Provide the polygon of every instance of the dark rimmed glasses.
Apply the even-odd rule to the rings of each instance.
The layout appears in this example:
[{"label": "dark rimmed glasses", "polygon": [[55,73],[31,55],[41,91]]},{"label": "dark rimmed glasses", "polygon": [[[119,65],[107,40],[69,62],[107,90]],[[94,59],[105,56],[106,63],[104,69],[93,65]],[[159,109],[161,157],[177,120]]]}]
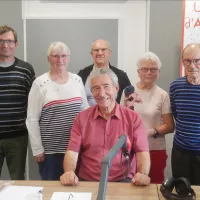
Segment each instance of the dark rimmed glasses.
[{"label": "dark rimmed glasses", "polygon": [[183,63],[185,66],[189,66],[193,63],[195,66],[199,66],[200,64],[200,58],[198,59],[192,59],[194,60],[187,59],[183,59]]},{"label": "dark rimmed glasses", "polygon": [[147,73],[149,71],[152,73],[156,73],[158,70],[158,68],[141,68],[138,70],[140,70],[145,73]]},{"label": "dark rimmed glasses", "polygon": [[14,45],[16,42],[15,40],[0,40],[0,45],[4,45],[6,43],[10,46]]}]

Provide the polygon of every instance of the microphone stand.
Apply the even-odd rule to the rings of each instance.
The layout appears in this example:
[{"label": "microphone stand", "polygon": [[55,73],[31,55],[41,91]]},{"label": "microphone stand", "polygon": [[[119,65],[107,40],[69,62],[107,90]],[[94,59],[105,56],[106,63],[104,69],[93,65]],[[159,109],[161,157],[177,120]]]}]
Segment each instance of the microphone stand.
[{"label": "microphone stand", "polygon": [[123,145],[126,145],[127,137],[126,135],[121,135],[118,140],[110,150],[104,157],[101,162],[101,174],[99,186],[97,200],[105,200],[106,192],[108,177],[109,170],[111,166],[112,163],[111,162],[114,157]]}]

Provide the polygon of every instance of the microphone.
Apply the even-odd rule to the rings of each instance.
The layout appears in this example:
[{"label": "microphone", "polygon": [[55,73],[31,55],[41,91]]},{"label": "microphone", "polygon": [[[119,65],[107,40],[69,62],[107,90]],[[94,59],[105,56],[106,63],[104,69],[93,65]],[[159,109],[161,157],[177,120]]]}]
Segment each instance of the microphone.
[{"label": "microphone", "polygon": [[121,149],[122,152],[124,156],[127,161],[129,160],[129,153],[131,149],[131,143],[129,138],[127,135],[127,140],[126,141],[123,145]]},{"label": "microphone", "polygon": [[134,110],[133,102],[134,100],[133,93],[134,95],[135,90],[134,86],[130,85],[128,86],[124,89],[124,93],[127,100],[126,99],[125,106],[127,107],[133,110]]},{"label": "microphone", "polygon": [[109,170],[111,166],[111,162],[114,157],[117,153],[122,147],[126,142],[127,144],[127,135],[121,135],[117,141],[107,154],[104,156],[101,162],[101,174],[99,186],[97,200],[105,200],[106,192],[107,183]]},{"label": "microphone", "polygon": [[[135,90],[134,86],[130,85],[128,86],[124,89],[125,98],[126,97],[127,98],[132,94],[134,94]],[[133,97],[131,97],[127,100],[132,101],[133,99]]]}]

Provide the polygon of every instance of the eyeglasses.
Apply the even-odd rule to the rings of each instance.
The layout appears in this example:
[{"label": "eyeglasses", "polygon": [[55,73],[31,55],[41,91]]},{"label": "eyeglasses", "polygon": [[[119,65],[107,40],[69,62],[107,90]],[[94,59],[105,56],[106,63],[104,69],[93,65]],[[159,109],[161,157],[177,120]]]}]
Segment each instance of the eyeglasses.
[{"label": "eyeglasses", "polygon": [[99,53],[101,51],[103,53],[105,53],[111,49],[105,48],[98,48],[96,49],[92,49],[92,52],[95,53]]},{"label": "eyeglasses", "polygon": [[15,40],[0,40],[0,45],[4,45],[6,43],[10,46],[15,44],[16,43]]},{"label": "eyeglasses", "polygon": [[184,58],[183,63],[185,66],[190,66],[192,63],[196,66],[200,65],[200,59],[195,59],[191,60],[189,59],[185,59]]},{"label": "eyeglasses", "polygon": [[68,55],[64,55],[66,54],[62,55],[49,55],[52,57],[56,59],[62,58],[60,59],[66,59],[66,58],[70,56]]},{"label": "eyeglasses", "polygon": [[156,73],[158,70],[158,68],[141,68],[138,70],[142,70],[141,71],[146,73],[150,70],[151,73]]}]

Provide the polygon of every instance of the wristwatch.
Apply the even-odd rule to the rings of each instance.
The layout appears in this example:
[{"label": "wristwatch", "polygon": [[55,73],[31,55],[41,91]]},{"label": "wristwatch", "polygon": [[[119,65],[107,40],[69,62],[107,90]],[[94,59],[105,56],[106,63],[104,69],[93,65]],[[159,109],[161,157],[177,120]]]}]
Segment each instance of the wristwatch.
[{"label": "wristwatch", "polygon": [[154,133],[153,137],[156,138],[159,136],[159,133],[157,129],[155,127],[154,129]]}]

